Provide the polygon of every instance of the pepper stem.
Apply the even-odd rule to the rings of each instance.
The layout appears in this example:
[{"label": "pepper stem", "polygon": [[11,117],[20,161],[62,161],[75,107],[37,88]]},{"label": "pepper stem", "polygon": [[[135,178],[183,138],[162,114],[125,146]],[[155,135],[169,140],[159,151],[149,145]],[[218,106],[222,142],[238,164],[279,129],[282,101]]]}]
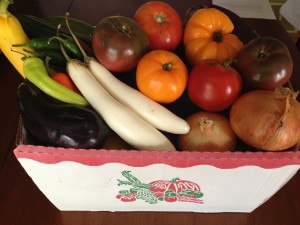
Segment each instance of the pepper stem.
[{"label": "pepper stem", "polygon": [[7,14],[8,7],[11,3],[11,1],[9,0],[0,0],[0,14]]},{"label": "pepper stem", "polygon": [[21,54],[22,55],[24,56],[20,59],[25,60],[25,58],[29,57],[24,53],[25,51],[24,52],[18,51],[15,50],[11,48],[11,51],[17,53]]},{"label": "pepper stem", "polygon": [[13,44],[12,47],[25,47],[29,46],[29,43],[25,43],[21,44]]},{"label": "pepper stem", "polygon": [[68,18],[69,18],[69,12],[66,12],[65,16],[66,20],[66,24],[68,29],[76,44],[80,50],[83,56],[84,62],[87,62],[89,57],[88,56],[84,50],[83,49],[76,36],[73,32],[70,26]]},{"label": "pepper stem", "polygon": [[60,41],[60,46],[62,53],[68,62],[69,60],[70,62],[71,58],[67,53],[65,49],[65,47],[64,49],[62,42],[63,44],[65,40],[63,38],[56,36],[52,36],[54,37],[49,38],[48,42],[50,42],[54,39],[56,39]]},{"label": "pepper stem", "polygon": [[37,56],[35,57],[40,57],[43,55],[39,52],[35,52],[24,48],[21,50],[32,55]]},{"label": "pepper stem", "polygon": [[47,56],[45,60],[45,67],[49,76],[52,76],[55,72],[55,71],[51,69],[49,63],[51,59],[51,57]]}]

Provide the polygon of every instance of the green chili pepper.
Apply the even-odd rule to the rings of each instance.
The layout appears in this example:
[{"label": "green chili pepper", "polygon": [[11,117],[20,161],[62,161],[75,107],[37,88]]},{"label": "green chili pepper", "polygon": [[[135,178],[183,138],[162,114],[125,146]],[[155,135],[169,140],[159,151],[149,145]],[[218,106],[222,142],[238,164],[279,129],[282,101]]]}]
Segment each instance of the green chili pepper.
[{"label": "green chili pepper", "polygon": [[78,59],[83,59],[83,57],[82,53],[76,44],[72,39],[65,39],[64,43],[63,41],[64,46],[66,49],[68,51],[75,57]]},{"label": "green chili pepper", "polygon": [[30,54],[40,58],[44,61],[45,61],[47,57],[51,59],[49,59],[49,64],[59,66],[66,66],[67,61],[62,52],[58,50],[54,50],[50,49],[41,51],[34,52],[27,49],[23,49],[24,52],[30,53]]},{"label": "green chili pepper", "polygon": [[15,47],[25,47],[27,46],[39,51],[48,50],[60,50],[60,43],[61,41],[63,45],[67,51],[67,52],[71,53],[74,57],[78,59],[82,59],[84,57],[83,56],[80,50],[76,44],[71,38],[67,38],[65,39],[61,37],[55,36],[56,37],[48,38],[35,38],[31,39],[28,43],[22,44],[17,44],[12,46]]},{"label": "green chili pepper", "polygon": [[50,37],[49,41],[56,40],[60,41],[63,45],[63,47],[77,59],[83,59],[83,57],[82,53],[80,49],[72,39],[64,39],[58,36],[55,36],[51,38]]},{"label": "green chili pepper", "polygon": [[28,41],[30,42],[23,44],[12,45],[14,46],[12,47],[25,47],[27,46],[32,48],[36,50],[47,50],[52,49],[59,50],[60,48],[60,44],[58,40],[53,40],[49,41],[49,38],[34,38],[30,40]]},{"label": "green chili pepper", "polygon": [[42,91],[50,96],[63,102],[72,104],[81,105],[85,106],[89,104],[87,100],[82,96],[78,94],[59,83],[54,80],[48,75],[47,70],[44,63],[41,58],[35,57],[25,57],[23,65],[25,77]]}]

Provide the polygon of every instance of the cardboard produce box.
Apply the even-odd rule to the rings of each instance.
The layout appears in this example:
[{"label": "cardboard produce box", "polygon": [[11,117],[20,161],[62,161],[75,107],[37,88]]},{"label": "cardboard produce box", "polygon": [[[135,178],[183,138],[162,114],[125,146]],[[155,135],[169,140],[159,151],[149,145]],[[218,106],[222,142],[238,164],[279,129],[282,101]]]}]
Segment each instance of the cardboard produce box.
[{"label": "cardboard produce box", "polygon": [[[80,149],[49,147],[31,143],[26,137],[26,133],[21,129],[18,140],[18,144],[14,151],[16,157],[29,176],[45,196],[61,211],[142,211],[215,212],[250,212],[265,202],[279,190],[300,168],[300,151],[273,152],[251,152],[243,150],[234,152],[188,152],[146,151],[109,149]],[[198,1],[184,1],[184,5],[176,6],[183,16],[182,8],[187,5],[191,6]],[[188,107],[177,112],[183,117],[195,109]],[[170,107],[175,110],[180,107],[182,102],[178,102]],[[125,16],[129,16],[136,10],[131,8]],[[250,39],[256,34],[252,33],[244,39]],[[92,21],[89,13],[87,22]],[[22,12],[30,13],[30,8]],[[117,1],[112,1],[114,5]]]},{"label": "cardboard produce box", "polygon": [[167,152],[124,150],[99,150],[69,149],[19,144],[14,151],[16,157],[36,185],[44,194],[59,210],[66,211],[176,211],[203,212],[250,212],[265,202],[283,186],[300,168],[300,152],[220,152],[216,153],[210,152]]},{"label": "cardboard produce box", "polygon": [[270,198],[293,177],[300,167],[300,151],[268,152],[237,151],[233,152],[208,152],[150,151],[128,150],[132,148],[116,136],[111,136],[104,145],[102,149],[80,149],[49,147],[36,144],[21,125],[18,134],[18,144],[14,151],[16,157],[29,176],[45,196],[61,211],[154,211],[203,212],[207,213],[220,212],[251,212]]}]

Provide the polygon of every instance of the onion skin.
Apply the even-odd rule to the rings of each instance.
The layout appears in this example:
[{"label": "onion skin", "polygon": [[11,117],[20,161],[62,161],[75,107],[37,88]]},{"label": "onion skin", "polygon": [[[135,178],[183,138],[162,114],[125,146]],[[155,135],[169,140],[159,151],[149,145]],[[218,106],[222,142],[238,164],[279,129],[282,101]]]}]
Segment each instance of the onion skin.
[{"label": "onion skin", "polygon": [[250,91],[240,96],[233,104],[230,111],[230,124],[236,135],[244,142],[248,145],[257,149],[269,151],[276,151],[285,150],[292,147],[298,143],[300,138],[300,105],[297,101],[295,92],[285,97],[283,94],[276,91],[264,90],[253,90],[255,91]]},{"label": "onion skin", "polygon": [[204,151],[217,152],[232,151],[235,149],[236,143],[237,138],[230,126],[229,119],[221,114],[220,113],[204,111],[200,111],[192,114],[186,119],[190,126],[190,130],[187,134],[183,134],[178,136],[178,144],[179,150],[184,151]]}]

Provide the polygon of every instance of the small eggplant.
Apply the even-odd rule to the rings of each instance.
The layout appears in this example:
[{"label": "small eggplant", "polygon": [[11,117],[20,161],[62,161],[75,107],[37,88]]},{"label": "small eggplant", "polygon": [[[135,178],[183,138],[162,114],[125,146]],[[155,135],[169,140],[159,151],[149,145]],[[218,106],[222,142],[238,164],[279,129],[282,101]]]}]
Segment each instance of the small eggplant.
[{"label": "small eggplant", "polygon": [[35,139],[41,144],[59,147],[74,148],[83,148],[87,149],[94,148],[100,148],[103,144],[110,131],[110,129],[99,114],[98,114],[91,108],[58,102],[53,101],[30,82],[26,80],[18,86],[17,95],[17,102],[25,130]]}]

